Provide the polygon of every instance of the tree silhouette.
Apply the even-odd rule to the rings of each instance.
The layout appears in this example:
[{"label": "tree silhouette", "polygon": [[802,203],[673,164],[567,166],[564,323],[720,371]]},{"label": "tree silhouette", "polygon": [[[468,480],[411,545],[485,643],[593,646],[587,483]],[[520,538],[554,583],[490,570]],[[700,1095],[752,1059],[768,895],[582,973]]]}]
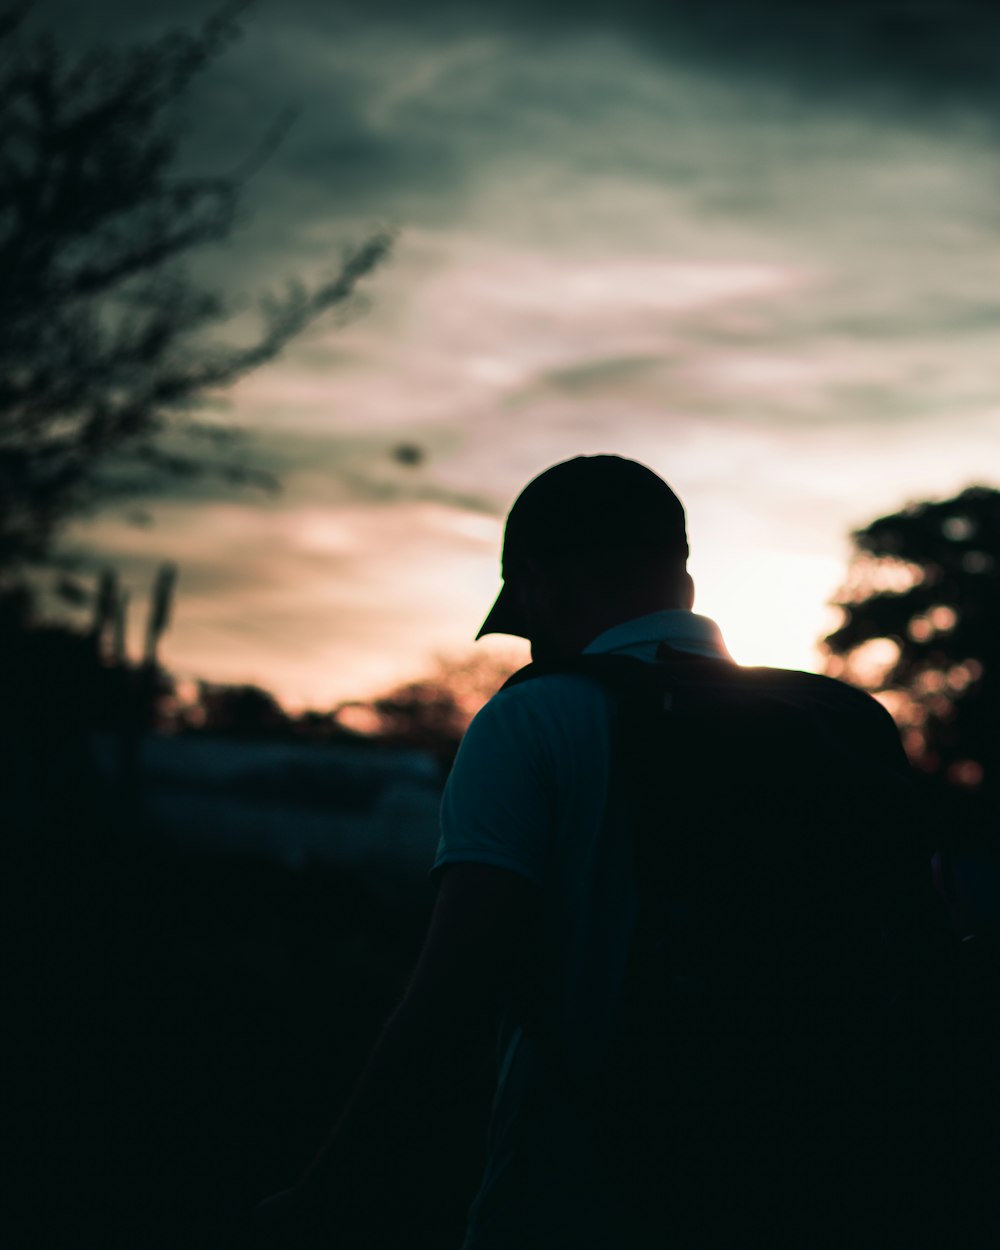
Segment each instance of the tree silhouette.
[{"label": "tree silhouette", "polygon": [[198,703],[196,708],[198,728],[210,733],[243,737],[282,736],[290,731],[290,719],[271,693],[252,684],[234,685],[201,681],[199,685]]},{"label": "tree silhouette", "polygon": [[853,535],[856,550],[838,604],[844,614],[842,625],[824,640],[829,656],[827,671],[869,689],[885,703],[899,724],[912,761],[929,776],[995,799],[1000,788],[1000,588],[1000,491],[977,485],[941,502],[922,502],[876,520]]},{"label": "tree silhouette", "polygon": [[273,358],[322,312],[345,304],[388,252],[389,237],[379,232],[346,254],[328,277],[311,287],[292,281],[284,294],[260,300],[260,328],[240,345],[211,335],[240,309],[190,278],[182,265],[195,248],[230,236],[247,179],[279,137],[270,132],[247,161],[229,172],[195,175],[178,173],[180,120],[177,109],[192,81],[240,32],[244,4],[228,4],[194,33],[172,34],[144,44],[68,56],[51,37],[28,37],[24,23],[30,4],[0,16],[0,432],[0,573],[47,558],[65,520],[101,502],[148,489],[169,477],[211,474],[230,481],[269,481],[235,459],[229,427],[195,417],[196,410],[244,375]]},{"label": "tree silhouette", "polygon": [[336,722],[344,728],[370,736],[391,745],[412,747],[431,753],[445,765],[450,766],[462,737],[473,717],[519,665],[512,657],[485,652],[453,657],[439,657],[427,676],[400,684],[372,700],[342,702],[334,711]]}]

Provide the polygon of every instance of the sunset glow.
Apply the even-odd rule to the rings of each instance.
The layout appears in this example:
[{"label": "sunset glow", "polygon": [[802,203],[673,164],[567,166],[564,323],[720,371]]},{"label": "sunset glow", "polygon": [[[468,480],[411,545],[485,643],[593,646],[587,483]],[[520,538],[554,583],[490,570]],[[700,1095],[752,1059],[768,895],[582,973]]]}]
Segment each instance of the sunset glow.
[{"label": "sunset glow", "polygon": [[[378,30],[305,4],[292,26],[264,7],[226,59],[224,89],[206,84],[197,149],[209,162],[250,131],[245,120],[295,101],[301,117],[252,186],[256,213],[233,245],[205,258],[208,275],[241,291],[327,271],[343,245],[386,221],[399,229],[395,251],[349,318],[308,335],[281,361],[253,375],[229,396],[228,420],[253,433],[252,456],[284,483],[274,499],[194,484],[149,506],[155,526],[138,530],[110,511],[79,525],[73,541],[120,569],[132,592],[134,638],[157,560],[180,564],[179,600],[163,659],[182,676],[263,683],[291,706],[318,706],[371,693],[468,647],[497,588],[502,517],[524,482],[551,463],[579,453],[614,452],[644,461],[671,483],[687,504],[699,610],[715,618],[739,661],[815,668],[817,640],[837,621],[829,605],[846,579],[851,530],[914,499],[948,495],[973,482],[995,483],[1000,410],[993,304],[998,281],[993,137],[968,114],[940,114],[917,128],[875,96],[806,94],[790,80],[687,59],[672,47],[585,29],[542,47],[506,24],[425,27],[401,14]],[[393,455],[401,442],[420,450],[408,463]]]}]

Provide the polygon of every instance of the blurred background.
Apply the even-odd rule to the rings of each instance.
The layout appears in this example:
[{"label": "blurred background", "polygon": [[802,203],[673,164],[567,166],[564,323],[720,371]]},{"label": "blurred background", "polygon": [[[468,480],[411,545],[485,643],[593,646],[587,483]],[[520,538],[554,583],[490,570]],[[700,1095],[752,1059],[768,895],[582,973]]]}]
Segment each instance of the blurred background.
[{"label": "blurred background", "polygon": [[[668,480],[687,505],[698,610],[716,619],[737,661],[825,671],[873,691],[895,717],[934,814],[926,850],[953,903],[956,931],[996,936],[1000,574],[1000,261],[998,13],[986,0],[940,5],[891,0],[812,7],[785,0],[559,6],[517,1],[219,4],[41,0],[0,14],[0,724],[6,780],[0,801],[15,931],[17,1094],[12,1247],[207,1247],[240,1204],[288,1182],[317,1147],[412,966],[427,919],[440,790],[468,719],[527,654],[518,639],[472,640],[497,590],[503,515],[530,476],[575,453],[615,452],[642,460]],[[435,1219],[446,1237],[458,1226],[477,1164],[471,1155]]]}]

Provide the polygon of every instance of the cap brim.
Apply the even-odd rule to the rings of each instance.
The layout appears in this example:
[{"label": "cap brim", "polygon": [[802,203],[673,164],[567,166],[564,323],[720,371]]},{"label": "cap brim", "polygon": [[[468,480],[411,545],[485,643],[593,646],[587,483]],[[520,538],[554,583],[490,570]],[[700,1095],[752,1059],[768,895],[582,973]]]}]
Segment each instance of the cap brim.
[{"label": "cap brim", "polygon": [[488,634],[507,634],[524,638],[528,637],[518,611],[515,598],[505,583],[476,636],[476,641]]}]

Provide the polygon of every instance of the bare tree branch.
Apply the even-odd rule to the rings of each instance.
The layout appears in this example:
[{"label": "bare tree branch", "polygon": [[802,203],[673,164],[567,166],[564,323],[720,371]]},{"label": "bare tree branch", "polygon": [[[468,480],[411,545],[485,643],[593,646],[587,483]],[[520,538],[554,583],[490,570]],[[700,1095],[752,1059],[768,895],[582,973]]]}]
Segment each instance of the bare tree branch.
[{"label": "bare tree branch", "polygon": [[[290,122],[283,115],[232,173],[208,176],[177,175],[178,123],[174,108],[193,82],[240,32],[249,5],[244,0],[225,5],[196,32],[170,35],[147,44],[68,58],[51,37],[29,38],[24,29],[25,5],[0,18],[0,571],[47,556],[61,527],[75,514],[150,479],[198,475],[274,488],[273,477],[239,464],[178,449],[175,435],[187,428],[204,435],[194,414],[248,373],[273,360],[314,321],[333,308],[349,308],[358,286],[387,258],[393,239],[382,229],[346,253],[329,277],[311,286],[291,281],[282,295],[265,295],[259,302],[260,330],[249,341],[235,346],[212,339],[211,329],[228,323],[235,311],[222,294],[191,281],[181,264],[193,248],[229,237],[247,180],[274,149]],[[147,476],[109,473],[108,468],[130,464]]]}]

